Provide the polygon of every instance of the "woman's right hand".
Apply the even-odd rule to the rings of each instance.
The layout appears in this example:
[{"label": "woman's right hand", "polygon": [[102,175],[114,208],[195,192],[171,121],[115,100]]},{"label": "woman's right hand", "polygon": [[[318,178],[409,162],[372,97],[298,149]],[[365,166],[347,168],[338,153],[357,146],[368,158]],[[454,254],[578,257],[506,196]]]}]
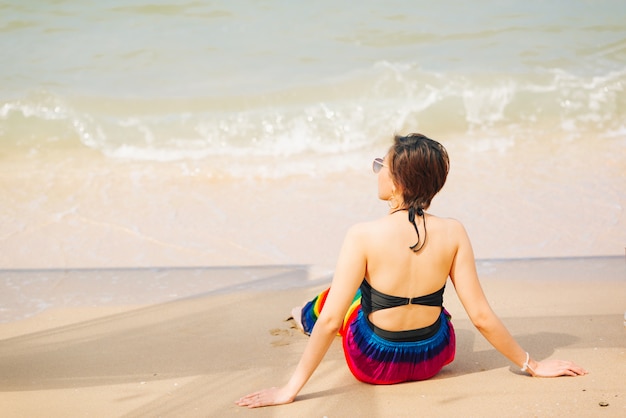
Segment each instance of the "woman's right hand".
[{"label": "woman's right hand", "polygon": [[296,396],[289,392],[287,387],[278,388],[274,387],[273,388],[267,389],[252,393],[241,398],[235,402],[237,405],[252,408],[267,406],[279,405],[293,402]]}]

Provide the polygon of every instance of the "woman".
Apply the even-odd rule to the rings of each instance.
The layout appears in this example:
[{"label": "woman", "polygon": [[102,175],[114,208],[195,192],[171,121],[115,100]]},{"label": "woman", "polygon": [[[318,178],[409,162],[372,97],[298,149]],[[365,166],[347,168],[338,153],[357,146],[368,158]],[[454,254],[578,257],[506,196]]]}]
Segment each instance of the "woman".
[{"label": "woman", "polygon": [[388,384],[429,379],[455,358],[455,333],[448,314],[442,306],[443,292],[448,276],[473,324],[497,350],[530,375],[543,377],[585,375],[587,371],[570,361],[553,360],[535,361],[520,347],[491,309],[479,283],[470,241],[462,225],[457,220],[440,218],[424,212],[444,184],[449,170],[449,162],[446,150],[441,144],[420,134],[396,137],[385,159],[374,159],[373,171],[378,174],[378,194],[380,199],[389,201],[389,215],[375,221],[354,225],[346,234],[330,288],[300,309],[294,309],[292,316],[310,338],[295,372],[285,386],[256,392],[243,397],[236,402],[239,406],[258,407],[292,402],[321,361],[338,331],[342,337],[344,352],[349,368],[357,379],[371,384]]}]

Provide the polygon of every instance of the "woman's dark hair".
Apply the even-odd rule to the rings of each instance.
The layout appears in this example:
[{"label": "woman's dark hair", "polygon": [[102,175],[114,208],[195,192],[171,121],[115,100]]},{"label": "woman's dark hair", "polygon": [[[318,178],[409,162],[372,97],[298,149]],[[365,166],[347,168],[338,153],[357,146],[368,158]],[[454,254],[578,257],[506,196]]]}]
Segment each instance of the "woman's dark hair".
[{"label": "woman's dark hair", "polygon": [[446,149],[438,142],[418,133],[414,133],[406,136],[395,135],[394,142],[389,151],[390,173],[395,184],[401,188],[406,209],[412,209],[419,214],[429,207],[432,199],[441,189],[445,183],[449,169],[449,159]]}]

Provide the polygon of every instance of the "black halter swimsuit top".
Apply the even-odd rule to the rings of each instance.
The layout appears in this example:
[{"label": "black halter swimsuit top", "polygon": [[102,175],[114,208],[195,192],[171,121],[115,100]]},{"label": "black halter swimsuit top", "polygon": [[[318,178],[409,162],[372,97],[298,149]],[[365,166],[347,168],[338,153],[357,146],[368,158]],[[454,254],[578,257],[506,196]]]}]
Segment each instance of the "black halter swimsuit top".
[{"label": "black halter swimsuit top", "polygon": [[361,294],[361,305],[364,318],[374,333],[379,336],[390,341],[397,341],[404,342],[424,340],[434,335],[439,330],[441,319],[441,315],[435,323],[427,327],[412,330],[402,331],[390,331],[382,329],[373,324],[369,319],[369,314],[378,310],[391,308],[411,304],[429,306],[442,307],[443,303],[443,294],[445,289],[445,285],[439,290],[430,294],[411,298],[405,297],[399,297],[385,294],[375,289],[364,279],[360,286]]}]

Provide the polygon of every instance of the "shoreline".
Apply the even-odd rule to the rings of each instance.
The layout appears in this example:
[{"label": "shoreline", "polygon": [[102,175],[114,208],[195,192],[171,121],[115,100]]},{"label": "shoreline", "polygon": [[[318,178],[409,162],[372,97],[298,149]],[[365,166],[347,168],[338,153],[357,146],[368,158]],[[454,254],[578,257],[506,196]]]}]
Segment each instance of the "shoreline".
[{"label": "shoreline", "polygon": [[[50,309],[80,307],[135,306],[167,302],[201,295],[206,296],[252,291],[283,291],[329,285],[334,271],[322,267],[300,264],[271,265],[138,267],[134,268],[117,267],[99,268],[0,269],[0,325],[33,317]],[[560,281],[617,282],[626,280],[626,257],[616,256],[592,256],[588,257],[566,257],[510,259],[477,259],[476,264],[480,280],[496,277],[503,283],[519,281],[533,284],[539,278],[548,283],[556,283]]]}]

